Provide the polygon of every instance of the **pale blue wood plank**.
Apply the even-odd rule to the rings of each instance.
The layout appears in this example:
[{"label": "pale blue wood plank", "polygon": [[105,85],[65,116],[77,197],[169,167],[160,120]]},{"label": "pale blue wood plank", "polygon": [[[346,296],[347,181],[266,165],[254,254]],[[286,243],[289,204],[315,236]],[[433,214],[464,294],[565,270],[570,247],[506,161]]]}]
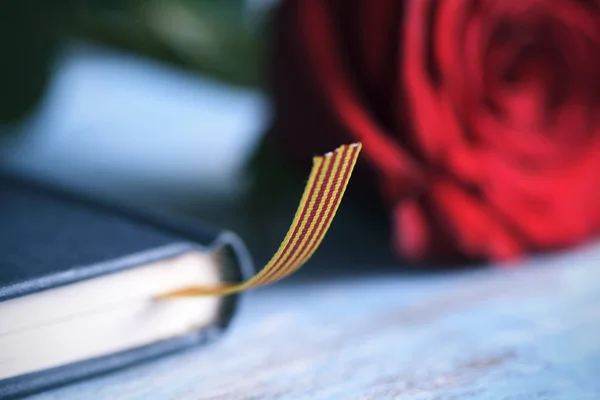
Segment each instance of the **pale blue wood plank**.
[{"label": "pale blue wood plank", "polygon": [[226,338],[210,348],[194,350],[124,371],[35,396],[35,400],[66,399],[176,399],[180,400],[217,399],[429,399],[600,399],[600,248],[592,248],[531,263],[520,270],[489,270],[409,276],[389,272],[328,282],[287,284],[254,293],[247,298],[235,327]]}]

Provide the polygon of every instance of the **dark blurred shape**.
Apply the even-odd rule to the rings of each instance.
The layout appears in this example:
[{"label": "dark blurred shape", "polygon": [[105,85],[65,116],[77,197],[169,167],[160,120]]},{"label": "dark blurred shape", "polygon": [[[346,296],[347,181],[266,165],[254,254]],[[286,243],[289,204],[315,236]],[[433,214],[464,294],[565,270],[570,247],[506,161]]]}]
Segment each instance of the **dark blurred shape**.
[{"label": "dark blurred shape", "polygon": [[174,65],[199,72],[236,85],[255,86],[260,81],[261,37],[260,19],[248,19],[244,0],[211,1],[201,0],[134,0],[111,2],[96,0],[86,6],[77,18],[73,19],[71,29],[75,35],[106,44],[124,50],[145,55]]},{"label": "dark blurred shape", "polygon": [[60,35],[55,19],[49,17],[61,11],[60,2],[49,3],[32,0],[9,0],[0,3],[0,124],[13,123],[21,121],[37,105],[47,86],[55,54],[60,42]]}]

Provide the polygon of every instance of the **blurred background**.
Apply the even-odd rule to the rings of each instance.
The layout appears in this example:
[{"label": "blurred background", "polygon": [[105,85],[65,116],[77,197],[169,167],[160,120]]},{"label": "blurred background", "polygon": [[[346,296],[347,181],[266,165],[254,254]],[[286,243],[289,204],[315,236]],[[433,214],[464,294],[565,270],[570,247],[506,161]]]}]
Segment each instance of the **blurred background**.
[{"label": "blurred background", "polygon": [[[273,116],[265,88],[264,63],[268,56],[270,17],[278,0],[62,0],[51,2],[9,0],[0,5],[0,165],[88,193],[191,218],[198,222],[233,229],[247,242],[258,264],[265,262],[275,250],[293,217],[306,177],[288,170],[278,157],[260,146]],[[357,266],[391,260],[385,216],[345,201],[331,233],[316,257],[329,264],[331,257]],[[356,241],[370,245],[355,246]]]}]

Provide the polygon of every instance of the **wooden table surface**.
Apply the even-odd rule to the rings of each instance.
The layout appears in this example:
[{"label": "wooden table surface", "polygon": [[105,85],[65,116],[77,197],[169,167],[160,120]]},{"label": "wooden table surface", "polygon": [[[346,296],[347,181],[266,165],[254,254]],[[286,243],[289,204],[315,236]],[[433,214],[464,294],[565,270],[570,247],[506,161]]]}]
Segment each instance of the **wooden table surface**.
[{"label": "wooden table surface", "polygon": [[207,348],[197,349],[33,397],[37,400],[64,399],[175,399],[179,400],[218,399],[469,399],[549,399],[600,400],[600,247],[535,260],[512,270],[489,269],[427,274],[403,274],[388,270],[321,280],[298,279],[252,293],[246,298],[234,327],[224,339]]}]

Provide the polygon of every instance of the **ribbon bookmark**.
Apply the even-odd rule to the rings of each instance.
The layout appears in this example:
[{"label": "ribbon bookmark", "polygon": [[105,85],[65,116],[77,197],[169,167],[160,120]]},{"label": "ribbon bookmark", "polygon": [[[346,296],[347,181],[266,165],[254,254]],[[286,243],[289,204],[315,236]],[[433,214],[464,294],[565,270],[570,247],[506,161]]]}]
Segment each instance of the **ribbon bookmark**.
[{"label": "ribbon bookmark", "polygon": [[267,285],[280,280],[298,270],[314,253],[323,239],[341,202],[343,196],[362,147],[360,143],[340,146],[335,151],[313,158],[313,166],[300,203],[291,226],[278,250],[264,268],[254,276],[245,282],[236,284],[227,284],[215,287],[189,287],[160,295],[157,299],[164,299],[182,297],[227,295]]}]

